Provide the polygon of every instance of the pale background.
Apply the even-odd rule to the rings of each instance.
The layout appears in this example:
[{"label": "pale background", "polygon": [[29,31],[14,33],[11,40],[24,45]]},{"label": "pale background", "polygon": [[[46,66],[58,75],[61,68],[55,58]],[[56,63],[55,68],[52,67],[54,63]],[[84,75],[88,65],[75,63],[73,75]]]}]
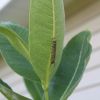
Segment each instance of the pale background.
[{"label": "pale background", "polygon": [[[100,0],[65,0],[66,19],[66,32],[65,36],[64,45],[68,42],[71,37],[72,37],[77,33],[85,29],[87,30],[87,29],[91,31],[93,34],[93,38],[92,36],[91,42],[93,46],[93,50],[90,61],[85,72],[82,80],[79,85],[74,92],[70,97],[69,100],[100,100]],[[7,21],[9,20],[20,24],[26,26],[28,26],[28,12],[29,0],[0,0],[0,21]],[[30,97],[26,90],[22,81],[22,78],[15,73],[1,60],[0,61],[0,78],[1,78],[6,82],[17,92],[28,97]],[[0,100],[6,100],[1,94],[0,95]],[[76,6],[72,7],[73,4],[72,1],[77,1],[74,3],[78,4]]]}]

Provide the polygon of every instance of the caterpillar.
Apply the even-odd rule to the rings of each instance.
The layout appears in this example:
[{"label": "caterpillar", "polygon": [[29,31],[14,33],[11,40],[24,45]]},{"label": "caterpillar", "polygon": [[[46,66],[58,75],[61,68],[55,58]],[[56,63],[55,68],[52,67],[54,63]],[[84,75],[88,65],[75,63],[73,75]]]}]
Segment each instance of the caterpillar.
[{"label": "caterpillar", "polygon": [[51,64],[54,64],[55,63],[56,51],[56,39],[54,38],[53,37],[52,41],[51,54]]}]

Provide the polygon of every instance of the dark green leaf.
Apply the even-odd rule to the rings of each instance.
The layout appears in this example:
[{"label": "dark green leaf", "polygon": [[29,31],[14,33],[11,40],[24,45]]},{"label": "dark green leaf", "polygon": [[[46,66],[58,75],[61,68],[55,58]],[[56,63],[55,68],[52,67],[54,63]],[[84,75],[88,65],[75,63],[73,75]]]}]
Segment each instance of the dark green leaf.
[{"label": "dark green leaf", "polygon": [[72,39],[65,48],[64,47],[62,59],[58,70],[56,74],[51,83],[50,92],[50,97],[51,99],[49,100],[66,100],[66,98],[68,98],[75,88],[78,84],[81,79],[82,76],[86,66],[90,57],[91,51],[91,45],[89,43],[90,37],[91,35],[89,31],[86,31],[82,32],[73,38]]},{"label": "dark green leaf", "polygon": [[[9,66],[17,73],[24,77],[29,79],[33,81],[35,80],[39,81],[39,79],[35,73],[34,72],[32,66],[29,62],[30,61],[25,60],[27,59],[17,51],[16,51],[15,47],[14,49],[6,38],[0,35],[0,49],[3,57]],[[11,29],[17,33],[23,40],[24,41],[28,44],[28,30],[20,26],[10,23],[2,23],[2,25],[4,25],[6,27]]]},{"label": "dark green leaf", "polygon": [[0,24],[0,34],[2,35],[10,42],[13,47],[17,50],[24,56],[28,59],[29,59],[29,54],[28,47],[25,42],[25,41],[22,40],[17,33],[10,28],[6,27],[4,26],[6,25]]},{"label": "dark green leaf", "polygon": [[32,99],[27,98],[16,93],[12,91],[12,89],[5,83],[0,79],[0,92],[9,100],[30,100]]},{"label": "dark green leaf", "polygon": [[35,99],[33,100],[43,100],[42,97],[43,97],[43,93],[44,93],[40,83],[29,81],[31,80],[24,79],[25,84],[32,97]]}]

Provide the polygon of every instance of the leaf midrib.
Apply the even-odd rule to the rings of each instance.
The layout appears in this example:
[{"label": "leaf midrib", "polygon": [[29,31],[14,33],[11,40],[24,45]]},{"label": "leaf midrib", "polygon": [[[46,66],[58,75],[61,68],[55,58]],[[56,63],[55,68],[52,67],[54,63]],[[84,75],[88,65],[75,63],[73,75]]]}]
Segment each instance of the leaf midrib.
[{"label": "leaf midrib", "polygon": [[53,39],[55,36],[55,31],[56,27],[55,22],[56,24],[55,12],[55,4],[54,0],[52,0],[52,8],[53,20]]},{"label": "leaf midrib", "polygon": [[[54,0],[52,0],[52,19],[53,17],[52,22],[53,23],[52,26],[53,24],[52,29],[52,37],[51,44],[54,37],[55,39],[56,27],[56,22],[55,9],[55,4]],[[50,68],[51,62],[51,56],[52,54],[50,52],[49,65],[48,67],[50,70],[48,70],[47,69],[46,82],[47,84],[49,80],[49,76],[51,71],[50,72],[51,69]],[[52,49],[52,43],[51,45],[51,51]]]},{"label": "leaf midrib", "polygon": [[77,65],[76,69],[70,82],[68,86],[63,95],[62,95],[60,100],[65,100],[66,99],[66,95],[65,95],[70,87],[76,75],[79,68],[79,65],[81,61],[83,48],[84,47],[85,37],[84,35],[84,37],[82,47],[80,53]]}]

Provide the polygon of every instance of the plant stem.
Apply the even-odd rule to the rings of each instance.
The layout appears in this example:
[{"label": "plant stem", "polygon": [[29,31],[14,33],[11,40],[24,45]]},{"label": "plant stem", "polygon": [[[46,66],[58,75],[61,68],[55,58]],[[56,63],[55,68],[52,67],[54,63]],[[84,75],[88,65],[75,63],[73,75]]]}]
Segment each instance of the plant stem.
[{"label": "plant stem", "polygon": [[48,84],[45,83],[47,82],[43,82],[42,85],[42,87],[44,91],[44,98],[45,100],[49,100],[48,89]]},{"label": "plant stem", "polygon": [[45,100],[49,100],[48,91],[48,89],[45,89],[44,92]]}]

